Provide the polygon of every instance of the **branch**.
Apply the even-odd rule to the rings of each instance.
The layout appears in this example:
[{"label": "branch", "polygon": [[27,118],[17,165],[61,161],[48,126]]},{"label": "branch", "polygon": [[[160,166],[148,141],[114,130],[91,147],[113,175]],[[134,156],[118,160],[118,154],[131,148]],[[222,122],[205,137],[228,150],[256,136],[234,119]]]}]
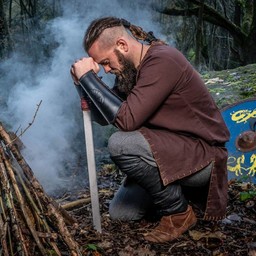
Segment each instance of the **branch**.
[{"label": "branch", "polygon": [[[3,195],[6,201],[5,205],[7,206],[8,215],[10,218],[10,222],[8,223],[13,223],[13,228],[11,229],[15,238],[16,239],[18,244],[18,248],[20,249],[20,253],[25,256],[29,256],[26,246],[25,240],[20,227],[19,223],[20,223],[17,211],[15,207],[14,199],[11,193],[10,194],[11,188],[10,181],[9,181],[7,173],[2,157],[4,155],[2,146],[1,148],[0,146],[0,172],[1,188],[4,195]],[[3,221],[5,221],[7,224],[8,220],[7,219]]]},{"label": "branch", "polygon": [[[26,202],[23,197],[18,185],[13,169],[10,162],[5,156],[3,151],[1,148],[1,151],[2,159],[5,165],[7,171],[9,175],[8,175],[10,182],[11,182],[16,195],[16,200],[19,205],[26,223],[34,239],[42,255],[47,255],[47,252],[40,239],[39,238],[37,233],[34,227],[34,224],[30,217],[31,216],[31,212],[27,206],[26,208]],[[22,244],[26,243],[22,240]]]},{"label": "branch", "polygon": [[[239,40],[246,40],[244,39],[248,37],[247,36],[242,30],[242,29],[216,11],[215,9],[208,5],[204,3],[203,4],[204,11],[203,16],[203,20],[211,23],[215,25],[223,28],[227,30],[235,37]],[[155,5],[153,7],[155,10],[163,14],[177,16],[198,16],[200,8],[201,2],[197,0],[190,0],[189,3],[193,2],[193,6],[186,9],[184,8],[170,7],[172,8],[166,7],[161,9],[159,6]]]},{"label": "branch", "polygon": [[24,11],[28,14],[29,18],[32,18],[32,16],[30,12],[28,10],[26,6],[23,2],[22,0],[20,2],[21,11]]},{"label": "branch", "polygon": [[34,122],[38,112],[41,104],[42,102],[42,101],[41,99],[38,105],[37,103],[37,107],[34,115],[32,120],[24,130],[21,130],[20,134],[18,135],[8,144],[5,146],[7,147],[19,138],[31,127]]}]

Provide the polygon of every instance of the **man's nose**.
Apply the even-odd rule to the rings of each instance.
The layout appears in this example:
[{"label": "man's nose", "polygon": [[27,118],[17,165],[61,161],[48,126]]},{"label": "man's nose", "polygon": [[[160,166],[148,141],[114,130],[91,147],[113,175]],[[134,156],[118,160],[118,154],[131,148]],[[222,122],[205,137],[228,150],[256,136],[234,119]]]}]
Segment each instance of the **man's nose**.
[{"label": "man's nose", "polygon": [[110,66],[105,66],[103,67],[105,72],[105,73],[109,73],[111,70]]}]

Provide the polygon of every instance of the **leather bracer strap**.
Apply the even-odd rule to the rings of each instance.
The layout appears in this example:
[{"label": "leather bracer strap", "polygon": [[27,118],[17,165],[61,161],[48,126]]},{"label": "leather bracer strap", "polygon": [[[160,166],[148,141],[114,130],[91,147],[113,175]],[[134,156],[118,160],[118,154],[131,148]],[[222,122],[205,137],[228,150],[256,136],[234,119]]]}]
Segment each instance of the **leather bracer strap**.
[{"label": "leather bracer strap", "polygon": [[122,103],[122,100],[105,84],[103,82],[95,73],[95,72],[91,70],[84,75],[79,79],[79,83],[96,107],[100,112],[105,119],[109,124],[113,124],[115,120],[118,111]]}]

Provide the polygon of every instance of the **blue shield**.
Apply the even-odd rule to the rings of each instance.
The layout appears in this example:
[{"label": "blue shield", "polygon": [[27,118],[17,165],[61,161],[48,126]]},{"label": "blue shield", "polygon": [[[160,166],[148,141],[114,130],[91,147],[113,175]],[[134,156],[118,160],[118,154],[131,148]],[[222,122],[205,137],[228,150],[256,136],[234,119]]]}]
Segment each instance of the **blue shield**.
[{"label": "blue shield", "polygon": [[[231,135],[230,140],[226,145],[228,152],[228,161],[227,166],[229,179],[236,179],[240,180],[249,181],[256,184],[256,151],[255,147],[256,143],[252,142],[252,140],[255,136],[256,139],[255,131],[256,121],[256,98],[253,99],[249,99],[235,103],[235,104],[227,106],[226,108],[222,109],[222,115],[229,130]],[[248,140],[248,135],[251,136]],[[241,143],[241,138],[242,140],[243,143]]]}]

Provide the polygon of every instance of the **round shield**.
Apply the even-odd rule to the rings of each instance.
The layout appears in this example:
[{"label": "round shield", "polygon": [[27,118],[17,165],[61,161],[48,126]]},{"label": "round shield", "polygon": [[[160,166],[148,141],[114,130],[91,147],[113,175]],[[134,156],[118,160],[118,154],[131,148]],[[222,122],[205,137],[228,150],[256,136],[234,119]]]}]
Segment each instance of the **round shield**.
[{"label": "round shield", "polygon": [[228,177],[230,179],[237,179],[243,181],[248,181],[256,184],[256,134],[255,130],[256,126],[256,98],[253,98],[238,102],[234,104],[228,106],[222,110],[222,115],[227,126],[230,132],[230,140],[226,144],[228,152],[228,163],[227,161]]}]

